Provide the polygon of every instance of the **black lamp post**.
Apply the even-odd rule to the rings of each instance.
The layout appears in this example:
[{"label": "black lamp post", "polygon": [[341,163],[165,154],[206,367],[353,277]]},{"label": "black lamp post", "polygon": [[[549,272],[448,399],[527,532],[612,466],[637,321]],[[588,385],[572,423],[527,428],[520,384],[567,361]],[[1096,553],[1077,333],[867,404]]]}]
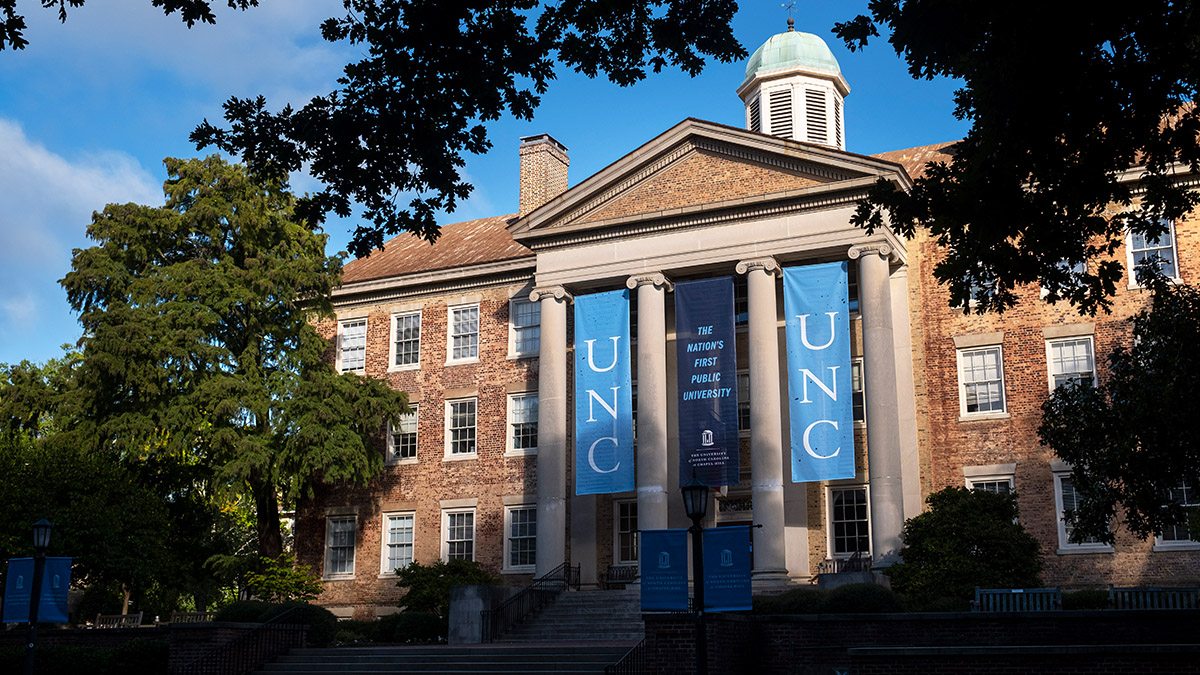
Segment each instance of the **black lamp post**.
[{"label": "black lamp post", "polygon": [[686,516],[693,521],[689,530],[692,541],[694,592],[694,610],[696,618],[696,637],[695,672],[699,675],[707,675],[707,656],[706,633],[704,625],[704,584],[702,527],[701,522],[707,514],[709,491],[707,486],[696,484],[681,486]]},{"label": "black lamp post", "polygon": [[28,636],[25,655],[24,671],[26,675],[33,675],[35,670],[35,662],[38,616],[46,556],[50,540],[52,525],[47,519],[41,518],[33,526],[34,564],[30,599]]}]

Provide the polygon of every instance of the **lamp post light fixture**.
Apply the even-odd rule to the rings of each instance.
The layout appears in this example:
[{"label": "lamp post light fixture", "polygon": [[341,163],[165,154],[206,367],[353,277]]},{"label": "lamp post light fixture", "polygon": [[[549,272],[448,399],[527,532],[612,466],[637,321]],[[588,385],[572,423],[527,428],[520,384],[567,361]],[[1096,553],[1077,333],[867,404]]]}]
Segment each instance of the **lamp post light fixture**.
[{"label": "lamp post light fixture", "polygon": [[695,613],[696,629],[695,641],[696,645],[695,668],[696,675],[707,675],[707,638],[704,623],[704,582],[702,526],[701,522],[707,515],[709,496],[709,490],[707,486],[694,483],[680,487],[686,514],[693,524],[689,529],[692,543],[693,583],[694,592],[693,609]]},{"label": "lamp post light fixture", "polygon": [[25,675],[34,675],[36,650],[38,614],[46,559],[46,553],[49,546],[52,528],[52,524],[47,519],[41,518],[33,526],[34,562],[30,599],[28,636],[26,646],[24,668]]}]

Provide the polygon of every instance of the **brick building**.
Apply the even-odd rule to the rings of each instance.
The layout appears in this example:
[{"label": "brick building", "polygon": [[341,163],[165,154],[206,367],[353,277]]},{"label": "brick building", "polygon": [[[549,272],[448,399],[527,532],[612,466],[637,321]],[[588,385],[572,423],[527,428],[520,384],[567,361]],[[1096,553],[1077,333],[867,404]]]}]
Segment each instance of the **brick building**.
[{"label": "brick building", "polygon": [[[568,560],[581,565],[583,582],[594,583],[610,566],[637,563],[637,530],[686,526],[679,490],[673,281],[734,275],[741,468],[740,482],[714,493],[708,524],[755,523],[755,583],[806,582],[824,560],[862,553],[879,557],[897,549],[902,521],[921,512],[925,494],[949,485],[1018,492],[1022,523],[1042,543],[1046,582],[1065,586],[1200,583],[1200,545],[1181,529],[1144,542],[1121,530],[1114,546],[1069,543],[1061,515],[1075,500],[1067,468],[1036,440],[1041,405],[1058,380],[1105,376],[1103,355],[1130,337],[1129,318],[1146,300],[1133,282],[1120,291],[1111,314],[1084,320],[1071,307],[1044,303],[1037,287],[1026,288],[1020,305],[1000,317],[969,315],[948,306],[948,292],[931,277],[938,251],[925,236],[906,241],[885,230],[869,234],[849,224],[856,201],[880,178],[906,188],[929,161],[945,158],[949,146],[929,146],[866,156],[846,151],[842,109],[850,88],[821,38],[790,30],[770,38],[751,58],[739,94],[747,107],[745,130],[688,118],[568,190],[566,148],[548,135],[521,139],[519,213],[447,225],[435,246],[402,235],[368,258],[351,262],[333,299],[337,318],[321,325],[338,369],[381,378],[408,393],[415,412],[379,437],[387,466],[368,487],[324,487],[298,508],[297,550],[326,580],[320,602],[348,617],[390,612],[400,598],[391,571],[411,561],[469,557],[518,583]],[[790,452],[781,267],[849,260],[855,478],[795,484],[786,478]],[[575,495],[573,474],[572,296],[617,287],[630,289],[637,432],[637,490],[615,495]],[[1200,279],[1200,222],[1188,219],[1158,242],[1132,241],[1118,254],[1131,260],[1159,253],[1185,283]],[[1175,492],[1185,504],[1200,500],[1189,485]]]}]

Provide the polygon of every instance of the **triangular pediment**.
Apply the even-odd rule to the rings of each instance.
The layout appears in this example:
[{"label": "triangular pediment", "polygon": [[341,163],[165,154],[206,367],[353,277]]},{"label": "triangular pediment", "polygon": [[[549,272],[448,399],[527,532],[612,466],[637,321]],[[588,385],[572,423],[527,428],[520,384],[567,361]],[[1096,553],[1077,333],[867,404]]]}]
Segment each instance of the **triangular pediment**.
[{"label": "triangular pediment", "polygon": [[834,149],[782,139],[722,125],[690,119],[686,120],[512,224],[509,229],[518,241],[597,229],[604,229],[681,214],[730,209],[738,204],[820,192],[849,184],[868,184],[888,174],[903,182],[908,178],[892,163]]}]

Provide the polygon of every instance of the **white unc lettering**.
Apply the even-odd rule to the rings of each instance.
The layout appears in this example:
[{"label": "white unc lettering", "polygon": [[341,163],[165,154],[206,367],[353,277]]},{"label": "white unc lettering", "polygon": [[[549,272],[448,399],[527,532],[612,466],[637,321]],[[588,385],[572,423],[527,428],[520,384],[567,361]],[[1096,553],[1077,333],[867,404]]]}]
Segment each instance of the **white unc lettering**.
[{"label": "white unc lettering", "polygon": [[800,403],[811,403],[808,394],[808,384],[810,380],[818,386],[828,396],[834,401],[837,401],[837,388],[836,371],[841,366],[827,366],[830,373],[829,378],[833,385],[831,388],[814,375],[809,369],[805,368],[799,369],[802,375],[803,397]]},{"label": "white unc lettering", "polygon": [[584,341],[587,347],[587,362],[590,369],[594,372],[606,372],[612,370],[615,366],[617,362],[617,354],[620,336],[611,336],[611,340],[613,344],[613,350],[612,361],[609,366],[601,369],[596,367],[593,352],[595,339],[589,339]]},{"label": "white unc lettering", "polygon": [[613,398],[611,407],[607,401],[599,396],[595,390],[588,390],[589,404],[589,416],[587,422],[593,422],[597,421],[594,417],[594,403],[598,402],[605,411],[607,411],[614,420],[614,426],[617,415],[617,404],[619,387],[611,387]]},{"label": "white unc lettering", "polygon": [[840,452],[840,446],[830,454],[826,455],[822,455],[816,452],[812,447],[810,441],[810,435],[816,425],[823,424],[827,424],[833,427],[835,431],[838,430],[838,422],[833,420],[817,420],[810,424],[805,430],[803,434],[803,443],[805,451],[811,456],[816,459],[831,459],[837,456]]},{"label": "white unc lettering", "polygon": [[615,448],[617,445],[617,439],[614,437],[601,437],[592,443],[588,451],[588,462],[591,469],[597,473],[610,473],[616,471],[620,465],[619,461],[611,468],[606,470],[599,467],[595,461],[595,453],[596,447],[600,442],[605,441],[611,442]]},{"label": "white unc lettering", "polygon": [[814,346],[809,340],[807,334],[807,319],[812,314],[804,314],[798,315],[801,341],[807,349],[815,351],[826,349],[832,345],[836,337],[836,319],[838,312],[834,311],[824,313],[828,316],[830,325],[829,332],[829,339],[825,344],[818,346]]}]

